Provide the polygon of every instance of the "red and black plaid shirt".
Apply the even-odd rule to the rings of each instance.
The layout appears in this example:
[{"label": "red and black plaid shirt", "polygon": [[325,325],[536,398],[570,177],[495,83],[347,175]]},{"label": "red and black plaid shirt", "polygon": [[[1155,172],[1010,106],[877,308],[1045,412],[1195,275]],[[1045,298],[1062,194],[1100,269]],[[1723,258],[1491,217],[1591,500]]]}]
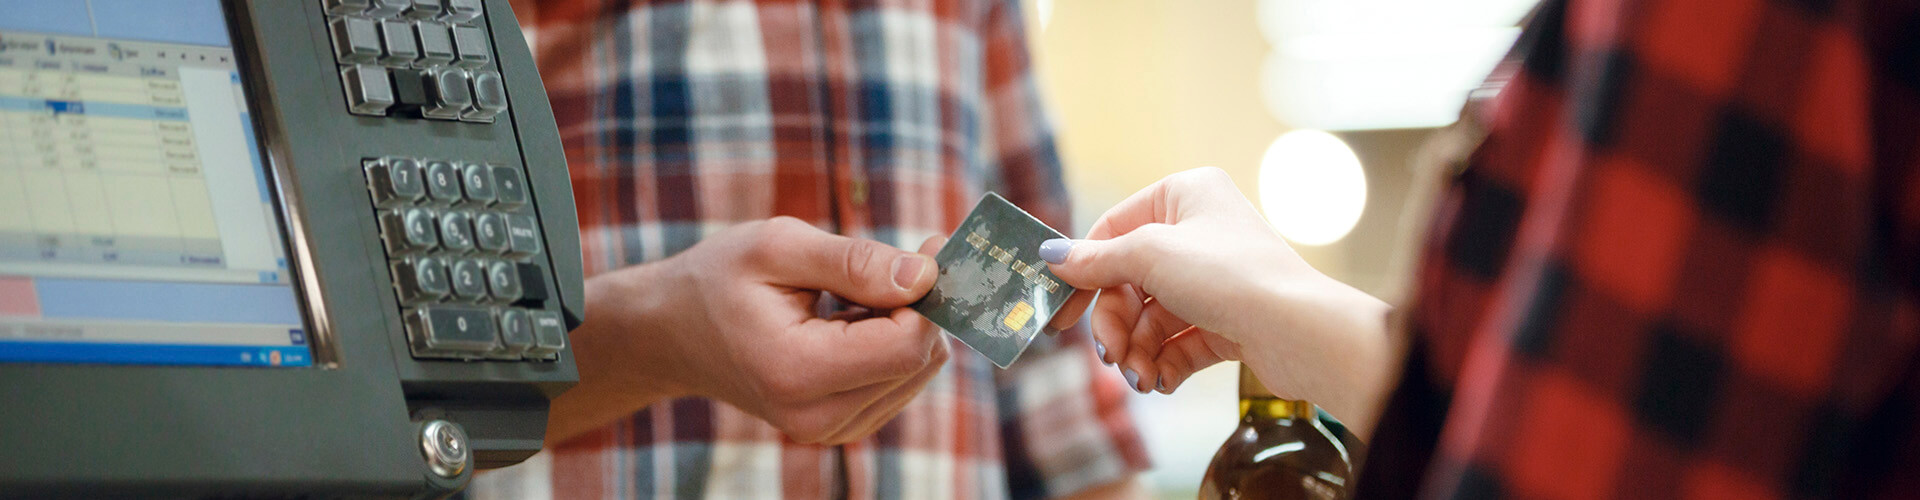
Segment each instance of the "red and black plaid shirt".
[{"label": "red and black plaid shirt", "polygon": [[1548,0],[1515,50],[1522,67],[1484,116],[1490,136],[1445,194],[1421,266],[1416,305],[1407,314],[1415,339],[1408,370],[1381,424],[1359,493],[1380,498],[1920,498],[1920,316],[1920,54],[1920,6],[1913,1],[1781,0],[1672,1]]}]

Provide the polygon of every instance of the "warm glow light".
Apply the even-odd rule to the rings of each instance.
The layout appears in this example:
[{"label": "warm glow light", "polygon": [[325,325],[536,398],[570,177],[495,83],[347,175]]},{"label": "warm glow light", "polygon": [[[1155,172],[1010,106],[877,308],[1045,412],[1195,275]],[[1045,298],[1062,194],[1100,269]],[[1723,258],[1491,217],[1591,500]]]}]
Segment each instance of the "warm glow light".
[{"label": "warm glow light", "polygon": [[1260,203],[1270,223],[1288,240],[1305,245],[1325,245],[1338,241],[1350,232],[1363,212],[1367,193],[1365,174],[1357,157],[1345,142],[1329,133],[1316,130],[1296,130],[1282,135],[1269,146],[1261,160],[1258,181]]},{"label": "warm glow light", "polygon": [[1454,122],[1469,93],[1492,69],[1518,36],[1517,22],[1538,0],[1261,0],[1256,18],[1262,32],[1276,48],[1264,64],[1260,81],[1264,101],[1275,118],[1293,127],[1335,130],[1438,127]]}]

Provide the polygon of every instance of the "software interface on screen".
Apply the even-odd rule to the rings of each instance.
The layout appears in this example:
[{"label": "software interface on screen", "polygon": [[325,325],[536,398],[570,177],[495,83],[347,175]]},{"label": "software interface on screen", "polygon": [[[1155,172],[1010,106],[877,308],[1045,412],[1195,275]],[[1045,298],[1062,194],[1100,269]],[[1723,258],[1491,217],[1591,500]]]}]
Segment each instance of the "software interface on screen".
[{"label": "software interface on screen", "polygon": [[272,187],[263,168],[219,0],[0,0],[0,89],[0,362],[293,366],[312,366],[302,307],[292,283]]}]

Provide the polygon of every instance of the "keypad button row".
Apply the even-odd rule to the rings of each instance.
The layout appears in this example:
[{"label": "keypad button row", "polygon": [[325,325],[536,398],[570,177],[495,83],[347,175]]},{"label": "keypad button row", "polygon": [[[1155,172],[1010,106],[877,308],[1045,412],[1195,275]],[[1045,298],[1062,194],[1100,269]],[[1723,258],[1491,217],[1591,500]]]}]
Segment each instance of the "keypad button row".
[{"label": "keypad button row", "polygon": [[435,21],[379,20],[357,17],[340,17],[329,20],[328,26],[337,62],[342,65],[375,64],[392,68],[438,68],[448,66],[470,69],[480,69],[492,62],[490,39],[481,27],[453,25]]},{"label": "keypad button row", "polygon": [[419,254],[438,250],[453,254],[477,253],[523,258],[541,253],[541,239],[536,220],[531,216],[493,212],[478,212],[476,216],[460,210],[439,210],[429,207],[411,207],[384,211],[379,214],[381,236],[389,255],[394,257]]},{"label": "keypad button row", "polygon": [[321,0],[323,6],[328,14],[340,16],[361,16],[380,19],[400,19],[433,20],[455,23],[467,23],[477,21],[483,13],[481,0]]},{"label": "keypad button row", "polygon": [[556,312],[513,308],[436,305],[406,310],[405,314],[407,333],[411,347],[417,357],[430,357],[472,359],[554,359],[567,343],[565,326]]},{"label": "keypad button row", "polygon": [[478,208],[492,207],[508,210],[524,205],[529,201],[525,178],[519,168],[512,166],[433,160],[424,161],[401,157],[373,158],[363,161],[377,206],[383,208],[400,208],[425,202],[433,205]]},{"label": "keypad button row", "polygon": [[[403,258],[392,263],[396,291],[404,305],[418,305],[447,300],[475,303],[522,304],[540,304],[547,299],[544,281],[545,276],[537,264],[478,258],[467,258],[447,256],[422,255]],[[535,293],[528,296],[525,279],[539,280],[533,282]]]}]

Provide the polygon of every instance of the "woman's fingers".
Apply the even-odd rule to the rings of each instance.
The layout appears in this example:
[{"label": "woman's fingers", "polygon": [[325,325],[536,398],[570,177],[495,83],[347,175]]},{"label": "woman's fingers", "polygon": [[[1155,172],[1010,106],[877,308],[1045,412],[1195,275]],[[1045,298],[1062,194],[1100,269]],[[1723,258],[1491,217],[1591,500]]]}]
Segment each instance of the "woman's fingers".
[{"label": "woman's fingers", "polygon": [[1092,327],[1098,353],[1103,363],[1113,365],[1124,359],[1131,349],[1130,334],[1143,306],[1143,297],[1130,284],[1106,289],[1100,291],[1091,316]]},{"label": "woman's fingers", "polygon": [[1240,359],[1239,346],[1219,335],[1199,328],[1190,328],[1165,341],[1154,363],[1159,392],[1170,394],[1196,372],[1223,361]]},{"label": "woman's fingers", "polygon": [[1163,342],[1192,326],[1167,310],[1157,301],[1149,300],[1142,306],[1141,311],[1131,330],[1129,337],[1130,348],[1121,364],[1137,392],[1144,393],[1155,389],[1159,382],[1155,377],[1155,360],[1160,356]]}]

